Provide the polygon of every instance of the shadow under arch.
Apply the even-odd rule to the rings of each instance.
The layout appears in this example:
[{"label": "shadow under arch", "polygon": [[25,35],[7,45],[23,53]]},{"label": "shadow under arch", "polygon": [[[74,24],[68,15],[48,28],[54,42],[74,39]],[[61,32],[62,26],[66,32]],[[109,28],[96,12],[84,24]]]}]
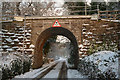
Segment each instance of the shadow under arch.
[{"label": "shadow under arch", "polygon": [[51,27],[45,30],[38,36],[35,47],[34,53],[33,66],[31,67],[36,68],[40,68],[43,64],[43,50],[42,52],[44,44],[48,38],[52,37],[50,36],[62,35],[66,37],[72,42],[73,46],[74,50],[73,48],[73,55],[72,56],[74,60],[73,59],[74,63],[73,61],[74,67],[71,68],[77,68],[78,64],[79,55],[78,54],[78,46],[77,41],[75,37],[72,32],[65,28],[61,27]]}]

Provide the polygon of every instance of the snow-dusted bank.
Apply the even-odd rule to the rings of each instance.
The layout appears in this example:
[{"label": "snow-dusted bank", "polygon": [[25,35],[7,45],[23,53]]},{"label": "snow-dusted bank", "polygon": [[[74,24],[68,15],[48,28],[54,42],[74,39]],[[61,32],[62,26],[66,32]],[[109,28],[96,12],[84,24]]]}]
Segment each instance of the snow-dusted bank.
[{"label": "snow-dusted bank", "polygon": [[86,58],[81,59],[78,70],[84,74],[89,76],[87,77],[94,78],[104,78],[102,79],[107,78],[118,78],[119,73],[118,75],[118,68],[119,66],[118,55],[119,57],[118,53],[109,51],[101,51],[96,53],[95,53],[89,56],[84,57]]},{"label": "snow-dusted bank", "polygon": [[87,79],[88,77],[84,75],[81,75],[83,74],[78,71],[74,69],[68,69],[67,73],[68,79],[69,80],[70,79],[71,80],[71,78],[78,78],[86,80],[89,80]]},{"label": "snow-dusted bank", "polygon": [[2,78],[2,80],[5,80],[13,78],[14,76],[22,74],[28,71],[29,71],[29,70],[31,66],[31,62],[30,58],[26,55],[25,54],[23,55],[22,53],[16,52],[12,53],[4,52],[6,53],[2,52],[0,54],[0,78]]}]

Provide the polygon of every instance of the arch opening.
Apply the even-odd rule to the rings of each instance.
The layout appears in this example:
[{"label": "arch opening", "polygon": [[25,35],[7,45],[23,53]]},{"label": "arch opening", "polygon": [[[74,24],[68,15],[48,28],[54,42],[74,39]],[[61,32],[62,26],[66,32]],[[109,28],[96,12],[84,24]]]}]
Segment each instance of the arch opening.
[{"label": "arch opening", "polygon": [[68,61],[68,58],[70,61],[70,53],[71,53],[73,49],[73,45],[70,40],[66,37],[61,35],[56,35],[58,36],[53,36],[48,39],[45,43],[43,47],[43,58],[44,56],[43,61],[45,64],[51,62],[52,61],[59,60],[63,60]]},{"label": "arch opening", "polygon": [[70,64],[74,65],[71,67],[73,68],[77,68],[79,56],[78,53],[78,46],[77,41],[75,37],[72,32],[65,28],[61,27],[52,27],[50,28],[49,28],[43,31],[38,37],[37,41],[36,42],[34,56],[33,64],[33,68],[38,68],[42,66],[43,64],[43,48],[45,43],[50,37],[60,35],[67,37],[71,42],[73,46],[73,49],[71,54],[70,52],[71,62]]}]

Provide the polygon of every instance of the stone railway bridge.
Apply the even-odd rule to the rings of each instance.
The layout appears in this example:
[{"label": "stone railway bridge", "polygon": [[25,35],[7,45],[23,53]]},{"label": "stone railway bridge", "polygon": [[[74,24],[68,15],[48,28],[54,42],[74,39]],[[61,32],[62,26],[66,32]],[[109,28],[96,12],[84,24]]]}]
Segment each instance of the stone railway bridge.
[{"label": "stone railway bridge", "polygon": [[[74,55],[73,55],[75,59],[75,60],[74,64],[76,68],[79,54],[79,51],[80,53],[78,45],[83,44],[83,37],[84,39],[83,33],[83,29],[84,27],[88,28],[92,27],[98,29],[94,32],[98,33],[101,33],[106,32],[105,28],[103,27],[107,27],[110,28],[110,26],[115,27],[116,27],[116,31],[117,29],[119,25],[120,24],[118,24],[114,22],[111,23],[111,22],[101,20],[97,21],[99,20],[91,20],[91,16],[69,16],[67,17],[30,17],[26,18],[26,22],[27,26],[30,26],[32,31],[31,34],[32,34],[31,37],[31,43],[35,45],[34,55],[34,59],[33,68],[37,68],[42,66],[43,62],[42,55],[43,55],[42,50],[43,50],[43,46],[46,40],[52,36],[58,35],[62,35],[65,36],[70,39],[73,44],[74,48]],[[58,20],[61,25],[61,27],[52,27],[52,26],[56,19],[57,20]],[[93,33],[94,31],[94,30],[92,31]],[[102,27],[104,28],[99,28]]]},{"label": "stone railway bridge", "polygon": [[[120,23],[118,22],[112,22],[104,20],[99,20],[91,19],[91,16],[64,16],[62,17],[26,17],[26,19],[24,21],[26,22],[26,26],[29,26],[31,29],[31,44],[33,44],[35,45],[34,54],[33,68],[38,68],[42,66],[43,62],[43,54],[42,49],[43,51],[43,46],[46,40],[51,37],[57,35],[61,35],[65,36],[70,39],[73,44],[74,48],[74,55],[73,55],[75,59],[74,64],[76,68],[77,64],[80,54],[78,54],[82,51],[83,52],[85,51],[83,50],[80,51],[79,45],[82,44],[87,46],[88,45],[84,43],[84,39],[92,40],[94,37],[97,41],[98,37],[100,41],[101,40],[102,40],[100,36],[97,36],[98,33],[99,35],[105,33],[103,34],[108,34],[112,33],[116,35],[113,38],[113,40],[117,40],[118,39],[117,32],[119,32],[120,30]],[[58,20],[61,26],[62,27],[52,27],[52,26],[56,19],[57,20]],[[83,33],[87,32],[86,33],[86,34]],[[86,35],[87,33],[87,37]]]}]

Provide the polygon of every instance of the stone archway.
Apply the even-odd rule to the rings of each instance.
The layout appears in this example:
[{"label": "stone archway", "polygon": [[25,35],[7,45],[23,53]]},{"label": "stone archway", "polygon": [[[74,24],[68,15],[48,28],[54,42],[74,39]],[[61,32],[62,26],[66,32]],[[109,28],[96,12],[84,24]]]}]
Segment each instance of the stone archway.
[{"label": "stone archway", "polygon": [[33,68],[38,68],[42,66],[43,64],[43,50],[42,52],[44,44],[48,38],[52,37],[50,36],[62,35],[66,37],[72,42],[74,48],[73,52],[75,53],[73,54],[74,58],[75,58],[73,64],[74,62],[74,68],[77,68],[79,56],[78,53],[78,46],[77,41],[75,37],[72,32],[67,29],[66,29],[62,27],[53,27],[49,28],[43,31],[38,37],[36,42],[34,55],[33,64]]}]

